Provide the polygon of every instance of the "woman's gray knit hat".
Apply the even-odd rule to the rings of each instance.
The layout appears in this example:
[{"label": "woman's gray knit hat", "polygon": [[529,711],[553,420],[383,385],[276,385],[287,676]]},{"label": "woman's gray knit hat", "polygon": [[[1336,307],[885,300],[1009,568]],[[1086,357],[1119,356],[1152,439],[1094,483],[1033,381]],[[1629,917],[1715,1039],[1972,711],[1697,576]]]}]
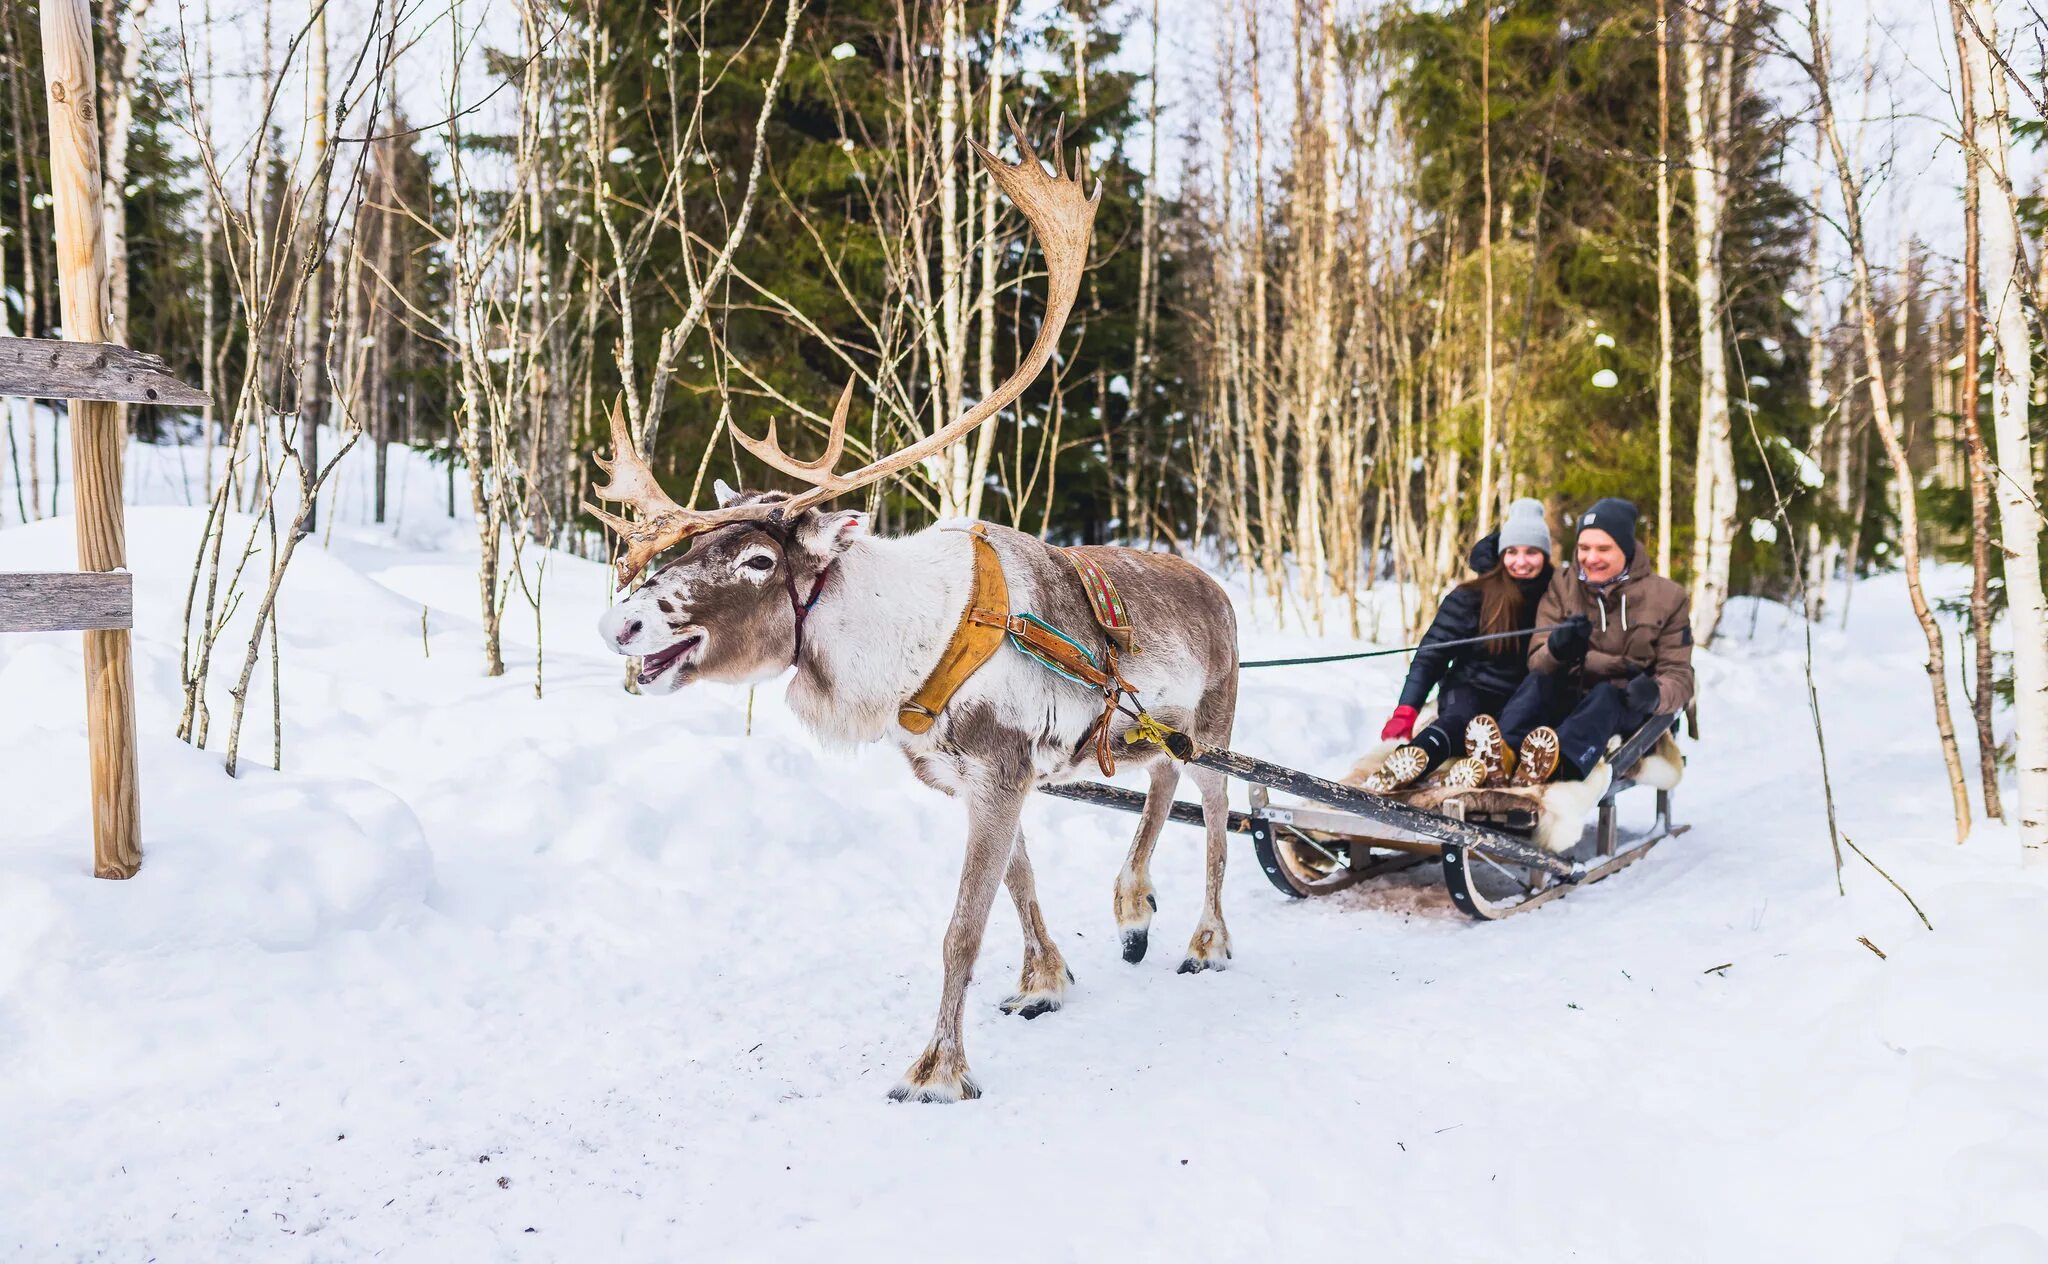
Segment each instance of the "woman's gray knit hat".
[{"label": "woman's gray knit hat", "polygon": [[1540,550],[1547,556],[1554,556],[1551,534],[1545,520],[1544,504],[1539,500],[1528,497],[1514,501],[1510,504],[1507,517],[1500,529],[1499,544],[1502,550],[1512,547],[1532,547]]}]

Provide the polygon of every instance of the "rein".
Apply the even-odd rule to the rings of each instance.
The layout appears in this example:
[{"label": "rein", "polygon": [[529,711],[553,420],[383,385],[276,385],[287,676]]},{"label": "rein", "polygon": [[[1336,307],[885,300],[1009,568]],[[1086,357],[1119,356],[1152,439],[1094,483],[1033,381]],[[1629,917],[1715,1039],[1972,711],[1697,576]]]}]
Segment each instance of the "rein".
[{"label": "rein", "polygon": [[836,556],[820,570],[806,599],[798,601],[794,570],[789,564],[788,545],[785,539],[783,551],[783,569],[786,589],[794,615],[794,644],[790,661],[791,666],[796,666],[804,644],[805,621],[819,600],[838,560]]}]

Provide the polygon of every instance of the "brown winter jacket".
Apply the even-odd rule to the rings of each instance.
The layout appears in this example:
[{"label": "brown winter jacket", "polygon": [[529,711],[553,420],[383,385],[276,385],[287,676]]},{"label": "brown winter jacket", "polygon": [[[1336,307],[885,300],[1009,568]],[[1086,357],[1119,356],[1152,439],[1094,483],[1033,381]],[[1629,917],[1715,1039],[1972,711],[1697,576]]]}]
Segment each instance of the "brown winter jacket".
[{"label": "brown winter jacket", "polygon": [[[1559,623],[1574,614],[1585,615],[1591,626],[1591,647],[1584,661],[1584,680],[1589,684],[1610,681],[1625,682],[1642,670],[1653,670],[1659,686],[1659,713],[1672,714],[1684,708],[1694,695],[1689,594],[1674,581],[1656,574],[1651,556],[1638,543],[1624,580],[1601,595],[1578,577],[1576,565],[1568,560],[1560,565],[1538,608],[1536,627]],[[1546,636],[1534,638],[1529,657],[1531,671],[1556,673],[1563,665],[1549,652]]]}]

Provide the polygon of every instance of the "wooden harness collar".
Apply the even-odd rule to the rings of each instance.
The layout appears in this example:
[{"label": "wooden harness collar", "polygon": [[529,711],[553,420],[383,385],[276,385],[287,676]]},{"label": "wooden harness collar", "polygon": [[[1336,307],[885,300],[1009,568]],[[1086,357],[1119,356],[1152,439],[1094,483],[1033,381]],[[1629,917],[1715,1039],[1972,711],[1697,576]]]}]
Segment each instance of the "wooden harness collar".
[{"label": "wooden harness collar", "polygon": [[1022,650],[1102,694],[1104,709],[1083,740],[1093,739],[1098,765],[1105,775],[1114,775],[1115,765],[1110,736],[1110,721],[1124,693],[1133,691],[1117,668],[1117,645],[1131,651],[1129,616],[1110,579],[1093,561],[1063,550],[1076,567],[1099,621],[1110,636],[1100,663],[1083,648],[1038,619],[1010,613],[1007,584],[999,558],[980,523],[969,529],[974,546],[973,586],[958,623],[938,662],[916,693],[899,708],[899,724],[913,734],[927,733],[957,690],[1011,638]]}]

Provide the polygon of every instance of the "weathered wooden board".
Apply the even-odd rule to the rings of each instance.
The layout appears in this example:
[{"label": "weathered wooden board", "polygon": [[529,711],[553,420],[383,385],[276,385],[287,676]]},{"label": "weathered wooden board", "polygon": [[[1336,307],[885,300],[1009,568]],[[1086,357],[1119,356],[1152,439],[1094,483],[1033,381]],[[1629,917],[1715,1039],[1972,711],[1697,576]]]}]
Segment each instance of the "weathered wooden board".
[{"label": "weathered wooden board", "polygon": [[0,338],[0,396],[199,406],[209,403],[207,394],[174,378],[159,357],[111,344],[43,339]]},{"label": "weathered wooden board", "polygon": [[74,573],[0,573],[0,632],[75,631],[125,630],[133,627],[132,576],[125,571]]}]

